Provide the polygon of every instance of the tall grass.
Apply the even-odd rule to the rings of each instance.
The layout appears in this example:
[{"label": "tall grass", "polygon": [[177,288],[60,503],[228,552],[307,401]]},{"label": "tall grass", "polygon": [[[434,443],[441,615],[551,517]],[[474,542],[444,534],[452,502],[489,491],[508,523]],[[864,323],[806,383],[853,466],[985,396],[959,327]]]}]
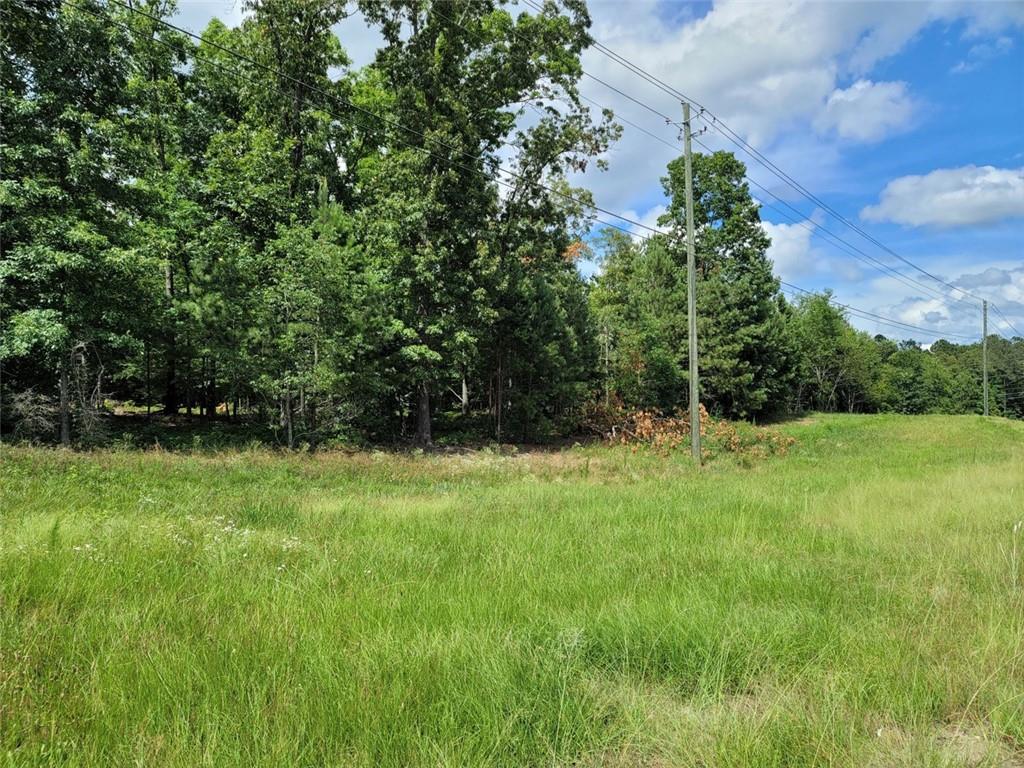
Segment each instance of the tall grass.
[{"label": "tall grass", "polygon": [[0,477],[0,764],[109,766],[702,765],[707,766],[1024,765],[1024,601],[1020,558],[1008,557],[1015,522],[1024,517],[1024,429],[1003,419],[829,416],[786,427],[800,442],[788,455],[747,466],[723,457],[698,475],[684,458],[597,447],[522,456],[284,455],[253,451],[214,453],[68,452],[4,448]]}]

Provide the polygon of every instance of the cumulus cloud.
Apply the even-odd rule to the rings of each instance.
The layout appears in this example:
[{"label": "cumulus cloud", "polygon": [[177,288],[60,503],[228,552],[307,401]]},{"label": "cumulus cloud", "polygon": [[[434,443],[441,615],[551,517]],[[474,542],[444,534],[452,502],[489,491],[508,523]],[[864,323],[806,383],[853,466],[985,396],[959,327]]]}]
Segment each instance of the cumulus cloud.
[{"label": "cumulus cloud", "polygon": [[1014,323],[1024,330],[1024,266],[1007,268],[990,267],[980,272],[964,274],[957,278],[956,284],[974,289],[998,305],[1001,310],[1012,318],[1016,318]]},{"label": "cumulus cloud", "polygon": [[[719,0],[699,16],[681,13],[668,23],[665,4],[659,0],[631,0],[627,14],[618,0],[590,0],[594,36],[615,51],[704,105],[812,190],[827,191],[841,175],[839,145],[852,141],[876,141],[911,126],[919,109],[908,84],[871,79],[871,71],[881,60],[900,52],[928,25],[963,23],[972,44],[984,45],[1024,22],[1024,15],[1010,3],[926,2],[887,4],[869,2],[823,3],[811,0],[777,3]],[[627,125],[623,138],[609,157],[611,173],[588,173],[585,182],[606,207],[630,207],[656,187],[673,150]],[[679,120],[679,100],[634,77],[595,49],[584,52],[584,69]],[[615,113],[677,144],[677,128],[590,78],[581,83],[584,94],[614,109]],[[711,130],[700,139],[714,148],[736,149]],[[796,161],[780,155],[785,145],[797,145]]]},{"label": "cumulus cloud", "polygon": [[[909,329],[901,331],[870,320],[851,318],[855,325],[873,333],[878,332],[902,338],[916,338],[920,341],[933,340],[942,336],[958,341],[980,338],[982,325],[981,307],[978,302],[947,290],[942,290],[943,296],[918,293],[907,295],[907,286],[891,278],[879,276],[857,288],[848,285],[839,291],[839,299],[889,318],[928,330],[919,333]],[[952,284],[990,301],[989,332],[1009,337],[1017,334],[1014,327],[1024,332],[1024,267],[1013,262],[1011,256],[1011,261],[1001,260],[979,265],[976,271],[957,275],[937,269],[938,274]]]},{"label": "cumulus cloud", "polygon": [[[621,13],[621,3],[591,2],[595,35],[618,52],[707,105],[757,143],[767,142],[791,122],[817,117],[843,77],[863,75],[879,61],[900,51],[914,36],[931,23],[965,19],[976,29],[993,29],[1022,23],[1020,12],[1001,3],[985,8],[967,2],[873,3],[822,3],[809,0],[784,3],[752,3],[741,0],[720,0],[703,16],[675,26],[666,24],[660,2],[631,2],[629,14]],[[623,70],[594,50],[585,54],[586,69],[622,79]],[[657,96],[652,89],[643,96]]]},{"label": "cumulus cloud", "polygon": [[662,204],[658,204],[651,207],[642,213],[632,210],[626,211],[623,215],[643,226],[632,225],[622,222],[616,222],[638,235],[646,237],[653,234],[652,229],[655,230],[665,232],[669,231],[670,227],[659,225],[658,221],[660,217],[667,213],[667,207]]},{"label": "cumulus cloud", "polygon": [[847,88],[834,90],[829,96],[822,111],[815,121],[815,127],[823,133],[833,129],[841,138],[864,142],[877,141],[910,125],[915,111],[915,104],[908,92],[908,85],[903,82],[874,82],[861,78]]},{"label": "cumulus cloud", "polygon": [[762,226],[772,241],[767,254],[773,263],[776,273],[784,279],[794,279],[815,271],[816,265],[816,256],[812,247],[812,229],[797,224],[775,223],[763,221]]},{"label": "cumulus cloud", "polygon": [[927,174],[904,176],[889,182],[883,190],[878,204],[865,207],[861,213],[863,219],[876,222],[889,221],[910,226],[928,226],[945,228],[983,224],[1024,216],[1024,168],[1004,169],[988,166],[969,165],[957,168],[935,170]]},{"label": "cumulus cloud", "polygon": [[957,305],[938,298],[909,297],[890,309],[888,315],[897,321],[922,327],[940,329],[954,321],[954,316]]},{"label": "cumulus cloud", "polygon": [[957,281],[958,285],[968,289],[987,288],[995,286],[1011,285],[1013,282],[1013,278],[1009,270],[990,267],[979,273],[961,275]]}]

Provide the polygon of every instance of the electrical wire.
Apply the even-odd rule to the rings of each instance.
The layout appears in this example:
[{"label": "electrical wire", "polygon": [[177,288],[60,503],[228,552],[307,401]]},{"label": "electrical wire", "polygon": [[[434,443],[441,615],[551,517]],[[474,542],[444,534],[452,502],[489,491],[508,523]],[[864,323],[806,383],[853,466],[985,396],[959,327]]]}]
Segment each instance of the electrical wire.
[{"label": "electrical wire", "polygon": [[[974,338],[963,334],[952,333],[923,327],[907,323],[839,302],[829,298],[828,302],[834,306],[848,311],[863,319],[886,324],[904,330],[912,330],[943,338],[956,338],[974,342]],[[789,289],[788,294],[795,296],[813,296],[824,297],[824,294],[814,292],[784,281],[779,282]]]},{"label": "electrical wire", "polygon": [[[799,218],[794,219],[784,214],[776,206],[765,204],[769,208],[775,211],[791,222],[812,231],[816,230],[834,242],[839,249],[874,268],[889,274],[912,289],[922,289],[934,298],[966,303],[966,300],[950,296],[903,274],[891,266],[863,251],[804,214],[775,193],[746,174],[746,180],[795,213]],[[595,81],[664,120],[665,124],[678,125],[671,117],[645,102],[601,79],[583,70],[583,75]],[[619,120],[630,125],[665,145],[679,151],[683,148],[618,115]],[[459,22],[435,8],[434,12],[468,34],[478,35]],[[601,104],[595,100],[580,94],[580,98],[604,110],[611,110],[605,105]],[[693,137],[693,141],[710,153],[712,149],[698,139]],[[534,9],[543,12],[542,8],[535,3],[527,2]]]},{"label": "electrical wire", "polygon": [[[359,112],[363,113],[393,127],[400,128],[429,141],[429,137],[424,133],[361,107],[344,98],[262,63],[220,44],[118,0],[108,0],[108,2],[217,49],[236,59],[303,86],[311,91],[320,93],[330,99],[336,99]],[[583,207],[601,212],[657,235],[668,237],[672,235],[615,212],[575,198],[538,182],[530,182],[541,188],[570,200]],[[931,334],[968,338],[959,334],[949,334],[908,324],[847,305],[831,301],[834,305],[896,327],[903,327]],[[127,29],[127,26],[92,9],[67,0],[62,0],[65,4]],[[597,221],[631,235],[647,240],[651,236],[646,236],[599,218],[590,217]],[[209,61],[224,70],[256,84],[255,80],[246,74],[210,59]],[[406,142],[406,146],[437,158],[437,154],[426,148]],[[496,169],[520,180],[525,180],[521,175],[496,164]],[[437,143],[476,160],[480,159],[443,142]],[[459,167],[483,175],[483,170],[457,163]],[[497,178],[488,179],[512,189],[516,186]],[[784,284],[807,295],[813,293],[789,283]],[[152,39],[169,47],[169,43],[158,38]],[[670,122],[668,115],[659,115]],[[341,119],[332,113],[328,113],[336,119]],[[516,146],[505,142],[501,142],[509,146]]]},{"label": "electrical wire", "polygon": [[[742,149],[781,180],[868,241],[932,280],[976,301],[982,300],[970,292],[940,278],[906,258],[861,228],[801,184],[754,147],[716,115],[691,97],[647,71],[627,58],[617,53],[599,41],[593,40],[593,47],[616,63],[669,95],[697,106],[702,114],[710,115],[709,124],[724,137]],[[523,0],[526,4],[539,11],[544,9],[532,0]],[[671,122],[667,115],[658,114]]]},{"label": "electrical wire", "polygon": [[1003,323],[1009,327],[1016,335],[1017,337],[1024,338],[1024,336],[1010,321],[1002,311],[995,303],[990,301],[989,304],[992,308],[1000,317]]}]

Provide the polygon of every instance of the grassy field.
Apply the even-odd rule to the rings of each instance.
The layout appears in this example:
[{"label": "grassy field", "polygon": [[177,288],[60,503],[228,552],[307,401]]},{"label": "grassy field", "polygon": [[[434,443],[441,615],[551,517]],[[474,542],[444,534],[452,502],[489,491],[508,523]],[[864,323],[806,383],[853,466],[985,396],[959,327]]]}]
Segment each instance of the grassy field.
[{"label": "grassy field", "polygon": [[419,456],[378,453],[287,456],[260,451],[75,453],[4,447],[0,480],[0,765],[299,766],[1024,766],[1024,531],[1013,527],[1024,515],[1024,424],[970,417],[821,416],[783,427],[800,441],[786,456],[761,460],[717,459],[699,475],[680,457],[596,446],[551,453]]}]

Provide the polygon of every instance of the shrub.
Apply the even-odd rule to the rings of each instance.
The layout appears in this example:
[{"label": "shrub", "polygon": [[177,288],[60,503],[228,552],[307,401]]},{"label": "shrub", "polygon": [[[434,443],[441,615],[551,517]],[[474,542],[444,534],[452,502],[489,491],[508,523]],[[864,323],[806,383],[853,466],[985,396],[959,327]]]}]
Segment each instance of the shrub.
[{"label": "shrub", "polygon": [[[670,416],[651,410],[627,411],[616,405],[606,408],[602,407],[594,409],[588,422],[592,429],[599,430],[605,439],[614,444],[646,446],[665,454],[678,449],[687,449],[690,444],[691,429],[689,414],[680,412]],[[703,454],[728,453],[760,457],[785,454],[795,442],[794,438],[785,435],[775,429],[714,418],[700,405],[700,430]]]}]

